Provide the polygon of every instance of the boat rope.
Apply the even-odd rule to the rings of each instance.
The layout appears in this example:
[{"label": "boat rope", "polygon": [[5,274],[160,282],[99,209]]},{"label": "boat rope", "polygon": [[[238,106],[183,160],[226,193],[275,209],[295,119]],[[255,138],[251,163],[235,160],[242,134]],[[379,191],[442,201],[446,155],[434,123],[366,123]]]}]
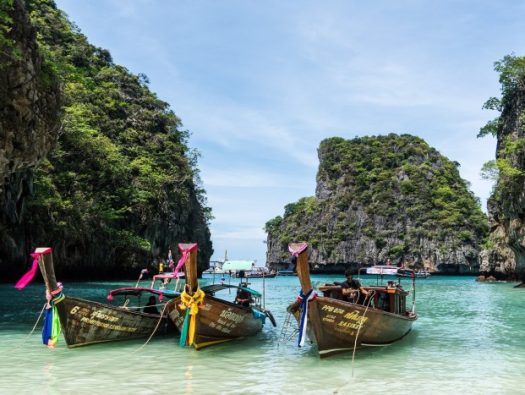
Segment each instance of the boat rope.
[{"label": "boat rope", "polygon": [[308,307],[309,303],[317,298],[317,293],[312,289],[305,294],[301,290],[296,302],[300,302],[300,308],[301,312],[300,319],[299,332],[298,343],[298,347],[302,347],[304,344],[306,336],[306,332],[308,319]]},{"label": "boat rope", "polygon": [[14,348],[13,351],[17,350],[21,348],[24,343],[25,345],[26,340],[33,334],[46,308],[47,304],[47,301],[43,306],[35,323],[33,327],[29,333],[22,341],[20,345]]},{"label": "boat rope", "polygon": [[354,367],[355,353],[357,346],[358,337],[363,324],[365,320],[365,317],[371,302],[375,293],[376,292],[372,290],[370,294],[368,296],[368,302],[362,317],[361,316],[360,324],[358,328],[354,343],[353,351],[352,356],[352,365],[351,363],[352,369],[352,377],[354,377]]},{"label": "boat rope", "polygon": [[181,347],[192,345],[194,340],[196,327],[196,317],[203,303],[205,294],[199,287],[191,296],[185,289],[180,296],[181,304],[180,302],[179,307],[182,311],[186,310],[184,320],[181,331],[180,341],[179,343]]},{"label": "boat rope", "polygon": [[[142,309],[146,306],[136,305],[129,306],[129,299],[125,299],[128,301],[128,303],[125,303],[121,306],[118,307],[125,308],[126,310],[137,311],[142,311]],[[159,304],[147,305],[150,307],[162,307],[167,303],[157,303]]]},{"label": "boat rope", "polygon": [[164,313],[167,307],[167,303],[166,303],[161,313],[160,312],[160,316],[154,329],[144,344],[134,351],[131,353],[135,353],[139,351],[145,347],[156,333],[158,329],[160,324],[164,318]]}]

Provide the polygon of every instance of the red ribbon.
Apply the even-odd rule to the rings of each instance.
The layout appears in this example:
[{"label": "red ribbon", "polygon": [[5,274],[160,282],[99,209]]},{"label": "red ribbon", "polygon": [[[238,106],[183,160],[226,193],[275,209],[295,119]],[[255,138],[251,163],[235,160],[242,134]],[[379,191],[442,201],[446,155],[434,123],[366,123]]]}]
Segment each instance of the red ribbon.
[{"label": "red ribbon", "polygon": [[47,254],[52,252],[52,248],[37,248],[34,253],[30,253],[33,258],[32,268],[25,274],[22,277],[16,284],[15,286],[18,290],[22,290],[33,278],[36,273],[38,266],[38,262],[40,255]]}]

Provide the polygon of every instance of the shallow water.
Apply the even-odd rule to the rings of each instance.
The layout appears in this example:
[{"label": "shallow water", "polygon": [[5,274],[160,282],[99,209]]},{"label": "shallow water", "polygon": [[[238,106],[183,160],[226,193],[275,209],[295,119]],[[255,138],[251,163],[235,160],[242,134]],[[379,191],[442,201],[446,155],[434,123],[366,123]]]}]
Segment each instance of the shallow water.
[{"label": "shallow water", "polygon": [[[33,284],[20,292],[5,284],[0,286],[0,394],[310,394],[346,394],[355,393],[388,394],[525,394],[524,374],[525,358],[525,289],[514,289],[512,284],[501,283],[491,284],[476,283],[473,277],[434,277],[417,281],[417,309],[419,316],[410,335],[390,346],[357,350],[353,365],[351,353],[320,360],[310,343],[299,349],[294,341],[280,342],[281,329],[287,315],[285,308],[297,295],[300,286],[296,277],[279,277],[265,280],[265,302],[276,318],[278,327],[274,329],[268,321],[262,332],[256,337],[223,344],[199,351],[178,347],[178,337],[156,337],[143,347],[146,339],[96,345],[68,350],[62,338],[56,349],[48,349],[41,344],[40,327],[29,335],[44,303],[42,284]],[[104,302],[108,289],[135,284],[130,282],[96,283],[65,283],[65,294]],[[251,287],[262,292],[263,279],[251,279]],[[335,281],[335,276],[313,276],[313,282]],[[211,277],[204,280],[211,283]]]}]

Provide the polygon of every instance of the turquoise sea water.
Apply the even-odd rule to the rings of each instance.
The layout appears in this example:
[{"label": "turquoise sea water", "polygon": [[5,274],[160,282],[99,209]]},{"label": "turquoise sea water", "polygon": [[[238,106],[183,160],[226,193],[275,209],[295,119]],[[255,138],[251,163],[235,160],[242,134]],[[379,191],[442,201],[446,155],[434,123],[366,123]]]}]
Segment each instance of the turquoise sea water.
[{"label": "turquoise sea water", "polygon": [[[176,337],[156,337],[143,347],[145,340],[103,344],[68,350],[62,338],[56,349],[48,349],[41,344],[40,327],[28,337],[44,303],[43,284],[33,284],[20,292],[5,284],[0,287],[0,394],[320,394],[408,394],[525,394],[525,289],[514,289],[512,284],[502,283],[490,284],[476,283],[473,277],[434,277],[417,281],[417,309],[419,317],[409,335],[395,344],[385,347],[357,350],[353,365],[351,353],[320,360],[310,343],[300,350],[294,342],[280,342],[281,327],[287,315],[285,308],[297,295],[299,289],[297,277],[280,277],[265,280],[266,307],[274,314],[279,327],[274,328],[268,323],[257,337],[220,345],[199,351],[180,348]],[[108,289],[135,284],[131,282],[95,283],[65,283],[65,294],[104,302]],[[337,276],[313,276],[313,282],[335,281]],[[262,292],[263,279],[251,279],[251,286]],[[211,283],[211,276],[203,281]]]}]

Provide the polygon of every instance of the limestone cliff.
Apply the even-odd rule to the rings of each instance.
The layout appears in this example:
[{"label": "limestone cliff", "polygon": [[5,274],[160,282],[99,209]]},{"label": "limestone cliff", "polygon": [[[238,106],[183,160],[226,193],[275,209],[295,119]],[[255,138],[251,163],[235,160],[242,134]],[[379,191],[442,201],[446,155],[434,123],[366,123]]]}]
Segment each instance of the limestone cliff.
[{"label": "limestone cliff", "polygon": [[[205,269],[213,252],[209,228],[210,210],[206,205],[206,195],[200,184],[196,152],[188,146],[189,133],[167,103],[161,100],[149,89],[146,75],[134,75],[124,67],[113,62],[109,51],[93,46],[52,0],[6,0],[0,3],[0,21],[8,26],[0,26],[1,59],[0,87],[1,115],[0,174],[5,181],[3,211],[0,220],[0,267],[10,267],[3,272],[14,278],[28,268],[30,251],[39,246],[53,247],[56,269],[61,278],[96,279],[134,276],[156,257],[166,257],[170,245],[177,259],[176,243],[181,242],[199,243],[199,271]],[[59,100],[57,77],[60,83],[63,106]],[[57,124],[61,114],[60,134]]]},{"label": "limestone cliff", "polygon": [[284,216],[272,219],[265,225],[268,236],[267,262],[274,267],[286,266],[290,258],[285,246],[292,241],[307,241],[311,245],[309,259],[315,271],[339,272],[348,267],[355,269],[359,266],[384,263],[389,259],[394,263],[446,273],[477,273],[479,268],[479,246],[487,231],[487,219],[480,209],[478,201],[468,189],[468,185],[459,175],[457,164],[445,158],[419,138],[412,136],[391,134],[386,136],[356,138],[352,140],[333,138],[322,141],[319,150],[319,165],[315,197],[304,198],[286,206]]},{"label": "limestone cliff", "polygon": [[501,61],[496,63],[495,69],[500,73],[500,81],[502,89],[502,99],[492,98],[485,104],[485,108],[500,111],[501,115],[481,129],[480,135],[491,133],[497,137],[496,159],[495,164],[497,174],[497,182],[488,203],[488,208],[491,219],[491,226],[490,239],[492,247],[483,253],[486,257],[481,268],[482,271],[507,279],[520,279],[525,282],[525,61],[524,57],[507,56]]},{"label": "limestone cliff", "polygon": [[19,222],[24,198],[31,188],[31,169],[42,160],[57,142],[59,131],[60,90],[57,78],[48,65],[43,60],[37,45],[35,30],[30,21],[23,0],[4,1],[0,7],[2,26],[0,37],[0,157],[0,238],[6,238],[2,224]]}]

